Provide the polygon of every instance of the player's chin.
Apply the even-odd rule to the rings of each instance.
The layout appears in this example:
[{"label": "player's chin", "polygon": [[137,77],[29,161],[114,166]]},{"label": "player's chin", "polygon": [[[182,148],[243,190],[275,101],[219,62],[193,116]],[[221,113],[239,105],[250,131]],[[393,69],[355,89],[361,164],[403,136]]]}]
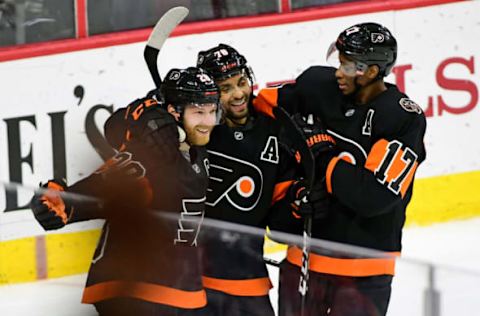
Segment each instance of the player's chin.
[{"label": "player's chin", "polygon": [[352,95],[355,91],[355,87],[347,85],[343,86],[341,86],[339,87],[342,94],[346,96]]},{"label": "player's chin", "polygon": [[192,143],[191,141],[191,145],[198,146],[203,146],[207,145],[210,139],[209,137],[204,137],[200,138],[196,138]]},{"label": "player's chin", "polygon": [[206,145],[209,141],[210,139],[211,129],[207,131],[199,131],[195,130],[190,133],[189,132],[187,136],[190,144],[196,146],[202,146]]},{"label": "player's chin", "polygon": [[228,115],[231,119],[235,119],[237,120],[242,119],[248,117],[249,113],[248,110],[248,106],[244,105],[246,106],[241,109],[237,109],[235,110],[231,108],[230,111],[227,112],[227,117]]}]

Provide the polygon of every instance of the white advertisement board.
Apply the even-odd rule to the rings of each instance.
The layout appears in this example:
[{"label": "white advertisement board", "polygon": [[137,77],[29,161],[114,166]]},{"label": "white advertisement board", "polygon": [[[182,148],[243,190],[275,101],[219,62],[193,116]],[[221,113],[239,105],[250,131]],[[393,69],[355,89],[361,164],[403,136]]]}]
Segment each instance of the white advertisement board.
[{"label": "white advertisement board", "polygon": [[[428,119],[428,127],[426,136],[427,160],[418,170],[418,179],[480,170],[480,143],[476,139],[480,132],[480,111],[478,103],[480,79],[478,67],[480,56],[480,26],[476,12],[480,12],[480,1],[456,3],[398,11],[391,11],[264,27],[181,36],[168,39],[159,57],[160,73],[164,75],[169,68],[195,65],[197,52],[222,43],[232,45],[246,56],[255,73],[260,88],[272,82],[291,80],[311,65],[326,64],[325,57],[329,45],[343,29],[360,22],[373,21],[386,25],[397,38],[399,49],[396,71],[386,80],[397,84],[426,111]],[[142,59],[145,42],[0,63],[0,180],[5,183],[18,182],[28,187],[36,187],[40,181],[62,176],[71,184],[87,175],[102,163],[100,152],[105,152],[106,145],[101,137],[103,122],[114,109],[127,105],[131,101],[146,94],[154,86]],[[0,193],[0,240],[11,239],[43,233],[28,210],[24,210],[32,193],[3,189]]]}]

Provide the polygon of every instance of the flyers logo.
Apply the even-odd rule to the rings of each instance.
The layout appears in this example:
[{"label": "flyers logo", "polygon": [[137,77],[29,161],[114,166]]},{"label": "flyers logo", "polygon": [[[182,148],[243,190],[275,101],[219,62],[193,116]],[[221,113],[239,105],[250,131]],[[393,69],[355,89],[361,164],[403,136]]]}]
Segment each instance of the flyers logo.
[{"label": "flyers logo", "polygon": [[204,216],[204,203],[206,199],[205,197],[201,199],[182,199],[182,212],[178,221],[177,237],[174,240],[174,244],[186,244],[192,246],[197,246],[197,239]]},{"label": "flyers logo", "polygon": [[209,187],[207,190],[207,200],[205,204],[213,207],[224,199],[233,206],[241,211],[250,211],[258,204],[263,188],[263,176],[260,169],[253,164],[224,154],[213,151],[207,151],[210,156],[209,175]]},{"label": "flyers logo", "polygon": [[374,43],[383,43],[385,40],[385,36],[381,33],[371,33],[371,42]]},{"label": "flyers logo", "polygon": [[367,154],[364,148],[360,144],[353,140],[349,138],[339,134],[331,130],[327,130],[328,134],[332,135],[337,145],[337,148],[342,150],[337,156],[342,159],[354,165],[363,165],[367,158]]}]

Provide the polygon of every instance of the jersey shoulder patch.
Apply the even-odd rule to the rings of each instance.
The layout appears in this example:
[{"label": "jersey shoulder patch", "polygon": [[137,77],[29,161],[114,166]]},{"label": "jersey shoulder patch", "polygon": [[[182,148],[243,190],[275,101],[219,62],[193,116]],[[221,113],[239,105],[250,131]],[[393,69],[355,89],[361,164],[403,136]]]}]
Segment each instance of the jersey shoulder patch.
[{"label": "jersey shoulder patch", "polygon": [[422,108],[416,103],[412,100],[407,97],[402,97],[401,99],[400,97],[399,103],[400,105],[405,111],[413,113],[422,114],[423,112]]},{"label": "jersey shoulder patch", "polygon": [[419,122],[426,120],[422,109],[419,105],[397,89],[396,86],[388,85],[388,90],[386,91],[374,101],[375,114],[373,120],[373,128],[376,135],[390,135],[395,134],[403,130],[408,126],[424,125],[424,123],[418,124],[416,122],[421,123]]}]

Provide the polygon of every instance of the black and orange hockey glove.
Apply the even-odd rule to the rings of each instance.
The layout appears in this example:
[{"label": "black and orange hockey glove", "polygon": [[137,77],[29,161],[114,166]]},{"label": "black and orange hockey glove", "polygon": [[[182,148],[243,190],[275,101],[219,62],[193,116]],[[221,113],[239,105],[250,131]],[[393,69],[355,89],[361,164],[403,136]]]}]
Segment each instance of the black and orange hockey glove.
[{"label": "black and orange hockey glove", "polygon": [[325,187],[324,181],[320,181],[314,184],[309,195],[306,186],[305,179],[301,178],[292,183],[292,184],[289,188],[286,197],[290,200],[290,204],[293,213],[296,218],[311,216],[315,219],[320,219],[325,217],[330,207],[330,199]]},{"label": "black and orange hockey glove", "polygon": [[43,188],[47,189],[35,194],[30,203],[31,208],[36,219],[45,230],[50,230],[62,228],[67,224],[73,212],[73,207],[68,205],[59,193],[64,191],[66,187],[66,183],[62,180],[53,179],[48,181],[46,184],[40,185]]},{"label": "black and orange hockey glove", "polygon": [[302,117],[299,113],[293,116],[294,121],[301,130],[304,135],[311,150],[314,156],[315,160],[317,175],[318,178],[323,181],[328,164],[332,158],[336,156],[336,148],[335,141],[332,136],[327,133],[319,118],[312,115],[306,118]]}]

